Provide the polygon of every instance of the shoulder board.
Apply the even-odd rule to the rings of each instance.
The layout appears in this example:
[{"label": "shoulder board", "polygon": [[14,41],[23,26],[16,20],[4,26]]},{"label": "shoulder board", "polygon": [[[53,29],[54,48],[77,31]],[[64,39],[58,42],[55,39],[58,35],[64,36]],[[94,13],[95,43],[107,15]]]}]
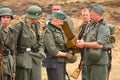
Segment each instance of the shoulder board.
[{"label": "shoulder board", "polygon": [[13,28],[17,31],[18,31],[22,28],[20,27],[24,27],[21,25],[24,25],[24,22],[20,21],[16,23],[13,25]]}]

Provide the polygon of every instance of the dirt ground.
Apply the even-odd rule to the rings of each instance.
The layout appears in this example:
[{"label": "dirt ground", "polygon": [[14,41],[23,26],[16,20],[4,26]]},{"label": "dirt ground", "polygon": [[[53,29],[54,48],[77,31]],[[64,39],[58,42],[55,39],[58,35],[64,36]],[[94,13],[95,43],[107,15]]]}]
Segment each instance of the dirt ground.
[{"label": "dirt ground", "polygon": [[[80,12],[82,8],[87,7],[88,7],[90,3],[98,3],[102,5],[105,9],[106,11],[104,15],[105,20],[110,23],[114,25],[115,25],[115,33],[116,41],[114,45],[113,53],[112,54],[113,58],[112,63],[112,70],[110,74],[110,79],[108,80],[120,80],[120,59],[119,61],[120,57],[120,46],[119,48],[120,42],[120,0],[49,0],[49,2],[48,4],[48,0],[3,0],[5,1],[1,0],[0,1],[0,5],[5,5],[11,7],[12,10],[14,11],[15,15],[19,15],[20,16],[25,14],[25,12],[30,5],[36,5],[40,6],[43,10],[44,14],[46,14],[45,17],[46,15],[51,13],[50,9],[53,3],[54,4],[61,4],[63,8],[63,12],[64,10],[72,19],[74,23],[76,31],[77,32],[78,27],[81,23],[82,21],[80,16]],[[73,64],[67,64],[67,70],[69,74],[70,75],[71,75],[75,68],[78,66],[80,57],[78,53],[78,60]],[[42,74],[43,80],[47,80],[47,77],[46,73],[45,68],[42,68]],[[78,80],[81,80],[81,76],[80,75]],[[71,80],[76,80],[72,78],[71,78]]]}]

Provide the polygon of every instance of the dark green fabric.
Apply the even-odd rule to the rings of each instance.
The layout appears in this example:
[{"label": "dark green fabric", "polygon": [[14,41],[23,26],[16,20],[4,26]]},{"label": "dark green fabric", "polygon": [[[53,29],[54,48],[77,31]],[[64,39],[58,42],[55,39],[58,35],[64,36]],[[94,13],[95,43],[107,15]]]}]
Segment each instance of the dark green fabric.
[{"label": "dark green fabric", "polygon": [[67,16],[63,11],[59,10],[54,12],[53,12],[52,16],[56,18],[61,20],[65,20],[65,19]]}]

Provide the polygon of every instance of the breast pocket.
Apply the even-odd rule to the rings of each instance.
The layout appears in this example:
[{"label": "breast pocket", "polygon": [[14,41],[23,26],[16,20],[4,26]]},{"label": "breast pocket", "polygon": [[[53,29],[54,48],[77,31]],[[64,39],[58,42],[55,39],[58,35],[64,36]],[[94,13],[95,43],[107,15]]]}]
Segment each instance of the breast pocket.
[{"label": "breast pocket", "polygon": [[31,35],[25,34],[23,33],[22,37],[21,38],[21,44],[26,45],[24,44],[29,44],[30,36]]},{"label": "breast pocket", "polygon": [[54,33],[54,39],[57,44],[62,43],[64,43],[64,39],[61,33]]}]

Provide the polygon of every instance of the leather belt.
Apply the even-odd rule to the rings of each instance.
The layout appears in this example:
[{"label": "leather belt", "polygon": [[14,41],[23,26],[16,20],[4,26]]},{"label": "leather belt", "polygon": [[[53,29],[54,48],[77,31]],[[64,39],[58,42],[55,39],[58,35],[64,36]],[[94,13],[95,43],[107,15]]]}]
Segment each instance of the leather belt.
[{"label": "leather belt", "polygon": [[32,51],[31,48],[27,47],[20,47],[20,49],[19,47],[17,51],[20,52],[28,52]]}]

